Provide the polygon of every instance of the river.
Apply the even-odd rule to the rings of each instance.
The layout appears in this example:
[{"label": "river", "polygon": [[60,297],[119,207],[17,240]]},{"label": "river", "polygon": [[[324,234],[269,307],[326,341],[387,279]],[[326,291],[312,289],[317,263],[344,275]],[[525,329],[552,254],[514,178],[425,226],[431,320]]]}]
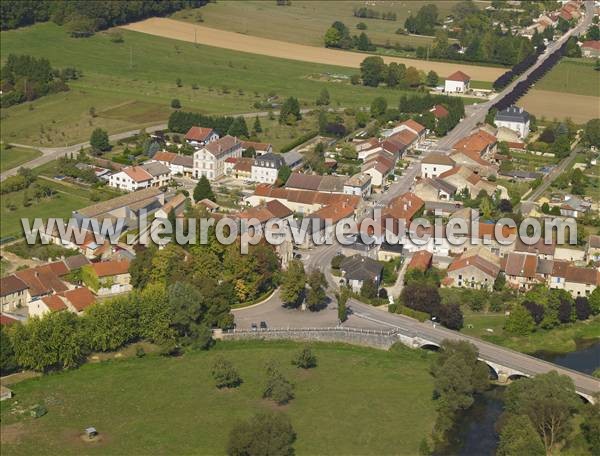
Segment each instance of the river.
[{"label": "river", "polygon": [[[451,453],[461,456],[486,456],[495,454],[498,443],[498,436],[495,429],[496,423],[503,410],[503,403],[502,399],[504,387],[492,387],[489,391],[477,396],[474,404],[463,416],[458,426],[460,430],[456,442],[452,442],[452,448]],[[561,366],[589,374],[600,367],[600,341],[578,341],[576,351],[563,354],[544,352],[533,353],[533,356],[549,361]]]}]

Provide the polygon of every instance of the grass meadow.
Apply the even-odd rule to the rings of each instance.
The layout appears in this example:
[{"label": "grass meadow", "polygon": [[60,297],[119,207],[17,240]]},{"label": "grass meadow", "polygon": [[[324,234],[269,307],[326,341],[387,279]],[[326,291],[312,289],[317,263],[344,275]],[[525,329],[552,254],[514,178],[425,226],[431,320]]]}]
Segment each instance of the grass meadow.
[{"label": "grass meadow", "polygon": [[595,70],[595,59],[587,59],[563,58],[555,67],[536,84],[536,89],[581,95],[600,97],[600,71]]},{"label": "grass meadow", "polygon": [[[435,354],[395,346],[390,352],[339,344],[313,344],[312,348],[318,362],[317,368],[305,371],[291,365],[292,356],[302,346],[291,342],[222,342],[209,351],[193,352],[178,358],[164,358],[157,355],[85,365],[75,371],[59,373],[21,382],[11,387],[15,394],[14,399],[2,402],[3,455],[50,454],[224,454],[230,430],[236,420],[248,418],[259,410],[280,409],[289,415],[297,435],[295,446],[296,454],[418,454],[419,442],[430,432],[435,419],[434,402],[432,398],[433,380],[428,371],[429,360]],[[265,362],[275,360],[286,377],[295,384],[295,397],[289,405],[279,407],[261,398],[265,380]],[[230,360],[239,371],[244,383],[237,389],[220,391],[215,388],[210,372],[213,361],[218,354]],[[19,417],[12,412],[16,400],[22,408],[43,402],[49,413],[41,418]],[[102,439],[96,443],[86,443],[79,437],[88,426],[96,427]]]},{"label": "grass meadow", "polygon": [[[1,111],[3,141],[46,146],[61,146],[87,140],[93,128],[102,127],[113,133],[151,125],[166,119],[171,111],[170,101],[177,97],[185,109],[206,113],[236,113],[257,111],[253,104],[275,93],[280,99],[296,95],[304,106],[311,106],[323,88],[328,88],[334,106],[369,106],[375,96],[385,96],[390,105],[396,105],[402,91],[381,87],[376,89],[344,83],[315,79],[314,75],[331,73],[349,76],[358,71],[353,69],[274,58],[204,46],[123,30],[124,43],[113,43],[105,32],[83,39],[72,38],[60,27],[51,22],[0,33],[2,58],[14,53],[48,58],[54,68],[73,66],[83,71],[83,78],[69,83],[71,90],[65,93],[55,94]],[[96,112],[95,118],[89,113],[92,106]],[[179,78],[182,86],[175,84]]]},{"label": "grass meadow", "polygon": [[16,167],[22,164],[41,156],[41,154],[38,150],[15,147],[6,148],[3,144],[0,147],[0,173]]},{"label": "grass meadow", "polygon": [[[172,18],[189,22],[200,23],[204,26],[231,31],[243,34],[314,46],[323,46],[323,36],[334,21],[340,21],[347,25],[351,34],[359,34],[363,31],[357,29],[356,25],[361,22],[367,25],[365,32],[374,43],[383,45],[388,41],[393,45],[397,42],[403,45],[426,46],[432,42],[433,38],[395,34],[397,29],[404,26],[405,19],[411,14],[416,14],[421,7],[431,2],[426,0],[406,1],[382,1],[367,3],[360,1],[305,1],[295,0],[288,6],[277,6],[276,2],[220,0],[197,9],[183,10],[174,14]],[[366,7],[382,13],[395,12],[397,17],[396,21],[376,19],[358,18],[353,15],[354,8]],[[449,14],[458,1],[451,0],[436,3],[442,18]]]}]

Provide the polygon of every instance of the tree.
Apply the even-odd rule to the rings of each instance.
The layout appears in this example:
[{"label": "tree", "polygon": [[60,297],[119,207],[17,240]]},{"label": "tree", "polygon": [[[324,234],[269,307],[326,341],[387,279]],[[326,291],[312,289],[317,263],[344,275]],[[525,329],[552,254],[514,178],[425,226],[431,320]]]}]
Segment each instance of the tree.
[{"label": "tree", "polygon": [[439,320],[442,325],[450,329],[454,330],[458,330],[462,329],[463,325],[463,314],[458,303],[449,303],[440,307],[439,316]]},{"label": "tree", "polygon": [[386,112],[387,108],[387,102],[385,98],[383,97],[377,97],[372,101],[371,105],[370,110],[372,116],[374,117],[378,117],[382,115]]},{"label": "tree", "polygon": [[554,447],[566,437],[571,432],[570,419],[578,408],[579,402],[572,379],[566,376],[560,375],[555,371],[544,374],[539,374],[531,378],[521,378],[508,386],[505,397],[505,409],[510,413],[524,415],[528,417],[537,433],[541,438],[547,453],[551,453]]},{"label": "tree", "polygon": [[278,174],[277,180],[279,184],[280,185],[284,185],[287,181],[291,175],[292,171],[290,167],[286,165],[284,165],[279,169]]},{"label": "tree", "polygon": [[600,119],[593,119],[588,121],[585,125],[584,130],[584,138],[587,143],[596,147],[600,147]]},{"label": "tree", "polygon": [[230,433],[227,449],[228,456],[257,456],[262,455],[285,456],[291,456],[295,453],[292,445],[296,439],[296,435],[291,424],[289,417],[281,412],[264,411],[255,415],[249,420],[245,422],[238,422],[232,429]]},{"label": "tree", "polygon": [[339,293],[336,293],[336,297],[338,306],[338,320],[343,323],[347,318],[347,309],[346,304],[348,300],[350,293],[349,289],[345,287],[342,287]]},{"label": "tree", "polygon": [[342,35],[339,30],[334,27],[330,27],[326,32],[324,36],[324,43],[326,47],[334,47],[338,48],[341,47],[342,39]]},{"label": "tree", "polygon": [[493,126],[495,126],[495,118],[497,113],[497,109],[495,108],[491,108],[487,113],[485,118],[485,122],[490,125]]},{"label": "tree", "polygon": [[253,131],[256,133],[260,133],[263,131],[262,128],[260,120],[258,116],[258,114],[255,118],[255,120],[253,126]]},{"label": "tree", "polygon": [[588,302],[590,307],[590,310],[592,315],[596,315],[600,314],[600,287],[596,287],[589,296],[588,298]]},{"label": "tree", "polygon": [[583,419],[581,426],[582,433],[589,445],[592,454],[600,454],[600,395],[596,393],[595,400],[595,404],[587,404],[585,405],[582,413]]},{"label": "tree", "polygon": [[242,379],[231,362],[225,359],[221,356],[218,356],[214,361],[211,372],[217,388],[233,388],[238,386],[242,383]]},{"label": "tree", "polygon": [[304,296],[306,281],[306,276],[303,264],[297,260],[292,260],[289,264],[287,270],[282,275],[282,281],[280,289],[280,296],[284,304],[294,305],[295,306],[300,303]]},{"label": "tree", "polygon": [[330,104],[330,96],[328,90],[324,87],[321,91],[319,96],[316,101],[316,105],[319,106],[325,106]]},{"label": "tree", "polygon": [[403,64],[399,64],[395,62],[391,62],[388,67],[386,78],[385,82],[388,87],[395,87],[405,83],[406,71],[406,66]]},{"label": "tree", "polygon": [[401,296],[401,300],[403,304],[415,310],[428,313],[435,316],[438,315],[441,303],[439,292],[437,287],[426,282],[420,282],[414,281],[409,283],[402,289]]},{"label": "tree", "polygon": [[407,84],[412,87],[415,87],[420,85],[422,81],[421,80],[421,76],[418,70],[414,67],[408,67],[406,71],[406,75],[405,79]]},{"label": "tree", "polygon": [[325,276],[320,270],[315,269],[311,271],[308,277],[308,281],[309,288],[306,300],[306,304],[309,310],[317,310],[322,305],[326,298],[326,294],[325,290],[327,287],[327,282]]},{"label": "tree", "polygon": [[246,122],[244,116],[237,116],[231,124],[226,134],[233,136],[238,137],[243,137],[248,138],[249,134]]},{"label": "tree", "polygon": [[535,327],[535,321],[527,309],[521,305],[517,305],[511,310],[510,314],[505,323],[504,328],[507,332],[517,335],[527,335],[534,331]]},{"label": "tree", "polygon": [[576,316],[578,320],[584,320],[588,319],[591,313],[589,302],[587,297],[582,296],[578,296],[575,300],[575,308]]},{"label": "tree", "polygon": [[384,80],[386,71],[386,66],[382,58],[377,56],[372,56],[364,59],[361,63],[360,68],[363,85],[372,87],[376,87]]},{"label": "tree", "polygon": [[6,375],[14,372],[18,367],[16,362],[14,348],[11,338],[8,332],[8,327],[4,325],[0,327],[0,375]]},{"label": "tree", "polygon": [[92,133],[90,139],[90,144],[94,153],[98,154],[102,152],[110,150],[111,147],[109,141],[108,135],[106,131],[100,128],[96,128]]},{"label": "tree", "polygon": [[179,99],[172,99],[170,104],[171,108],[175,109],[179,109],[182,107]]},{"label": "tree", "polygon": [[292,364],[296,366],[305,369],[315,368],[317,364],[317,360],[308,346],[304,346],[300,351],[298,351],[292,360]]},{"label": "tree", "polygon": [[521,415],[510,415],[507,420],[503,423],[500,433],[500,439],[497,451],[497,456],[512,456],[517,455],[540,456],[545,456],[546,454],[543,443],[536,433],[532,423],[527,416]]},{"label": "tree", "polygon": [[267,383],[263,393],[263,397],[270,399],[277,403],[279,406],[287,403],[294,398],[293,386],[281,373],[275,364],[271,362],[267,367]]},{"label": "tree", "polygon": [[432,70],[428,72],[426,79],[426,84],[431,87],[436,87],[439,82],[439,77],[437,73]]},{"label": "tree", "polygon": [[214,202],[216,198],[212,190],[211,185],[208,179],[205,175],[202,175],[199,180],[194,189],[193,196],[195,204],[204,199],[208,199]]},{"label": "tree", "polygon": [[285,123],[289,124],[299,120],[302,118],[300,111],[300,105],[297,98],[293,97],[288,97],[284,102],[280,110],[279,123],[281,124]]},{"label": "tree", "polygon": [[360,295],[365,298],[368,299],[373,299],[377,297],[378,288],[377,287],[374,281],[370,280],[364,280],[362,286],[361,285]]},{"label": "tree", "polygon": [[434,385],[438,403],[438,416],[434,429],[434,434],[439,442],[447,441],[447,433],[452,429],[454,421],[459,411],[468,409],[473,403],[475,393],[484,391],[489,386],[488,371],[487,366],[478,360],[478,349],[472,344],[465,341],[456,341],[444,340],[441,345],[441,350],[431,369],[434,380]]}]

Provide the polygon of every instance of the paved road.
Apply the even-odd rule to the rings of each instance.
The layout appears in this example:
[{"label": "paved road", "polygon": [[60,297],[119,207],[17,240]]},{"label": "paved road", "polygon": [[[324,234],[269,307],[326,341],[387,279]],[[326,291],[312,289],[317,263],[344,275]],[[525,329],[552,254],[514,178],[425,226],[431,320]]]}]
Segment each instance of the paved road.
[{"label": "paved road", "polygon": [[554,364],[502,347],[438,326],[434,327],[430,322],[421,323],[413,319],[401,315],[385,312],[375,307],[350,299],[349,308],[354,316],[365,320],[371,323],[379,323],[383,327],[395,328],[404,334],[419,337],[440,344],[444,339],[459,340],[466,340],[477,346],[481,358],[487,361],[499,364],[509,368],[517,370],[529,375],[534,375],[554,370],[573,379],[579,392],[591,395],[600,391],[600,380],[590,376],[558,366]]}]

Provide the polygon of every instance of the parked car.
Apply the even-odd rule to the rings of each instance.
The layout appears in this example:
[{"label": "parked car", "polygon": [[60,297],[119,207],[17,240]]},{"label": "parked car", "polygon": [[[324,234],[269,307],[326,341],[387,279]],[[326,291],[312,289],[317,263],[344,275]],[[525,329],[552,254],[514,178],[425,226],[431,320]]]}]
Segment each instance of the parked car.
[{"label": "parked car", "polygon": [[257,331],[258,329],[257,325],[256,323],[252,323],[251,326],[251,330],[253,331]]},{"label": "parked car", "polygon": [[260,328],[261,330],[265,330],[267,329],[267,325],[265,321],[261,321],[260,324]]}]

